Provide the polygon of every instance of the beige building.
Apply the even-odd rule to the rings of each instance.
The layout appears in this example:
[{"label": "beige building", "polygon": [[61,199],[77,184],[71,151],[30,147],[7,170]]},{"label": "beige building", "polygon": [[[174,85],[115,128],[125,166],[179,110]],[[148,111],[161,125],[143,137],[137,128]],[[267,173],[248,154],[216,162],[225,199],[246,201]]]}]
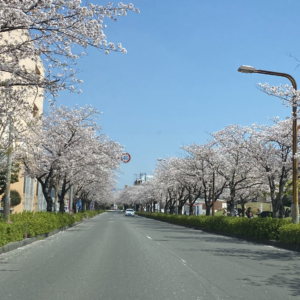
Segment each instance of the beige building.
[{"label": "beige building", "polygon": [[[19,175],[19,182],[15,183],[11,185],[11,190],[17,190],[20,195],[22,200],[20,204],[14,208],[14,212],[21,212],[25,210],[33,211],[46,210],[46,202],[43,196],[41,188],[36,179],[32,179],[27,176],[23,177],[23,171],[21,171]],[[33,116],[40,115],[43,111],[43,98],[41,91],[37,91],[36,93],[31,93],[27,98],[28,103],[32,105],[32,112]],[[34,71],[38,76],[44,76],[44,68],[41,59],[37,58],[36,60],[26,59],[22,60],[22,66],[24,66],[26,70],[30,71]],[[22,30],[18,30],[11,33],[2,35],[3,39],[2,40],[6,39],[9,41],[23,41],[28,38],[28,33]],[[8,74],[1,74],[1,80],[8,78]]]}]

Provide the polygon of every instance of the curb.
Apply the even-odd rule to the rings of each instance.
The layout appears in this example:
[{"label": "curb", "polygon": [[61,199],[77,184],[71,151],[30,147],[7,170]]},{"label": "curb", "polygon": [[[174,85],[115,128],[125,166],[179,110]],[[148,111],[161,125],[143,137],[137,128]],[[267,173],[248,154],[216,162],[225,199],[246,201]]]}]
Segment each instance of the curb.
[{"label": "curb", "polygon": [[0,256],[2,253],[6,253],[16,249],[30,244],[39,240],[47,238],[56,234],[67,229],[78,225],[86,221],[88,219],[82,219],[84,220],[74,223],[75,224],[65,226],[54,230],[48,233],[41,234],[31,238],[27,238],[22,240],[23,241],[18,241],[10,243],[7,244],[1,247],[0,248]]},{"label": "curb", "polygon": [[261,239],[254,237],[250,236],[246,236],[232,233],[228,233],[215,230],[211,229],[206,229],[195,227],[191,227],[178,224],[170,223],[163,220],[159,220],[154,218],[150,218],[142,216],[138,216],[148,219],[151,219],[159,221],[166,223],[175,225],[179,226],[196,230],[201,230],[201,231],[217,235],[231,237],[250,242],[255,243],[271,246],[282,249],[287,250],[293,251],[300,252],[300,245],[294,244],[290,244],[282,242],[278,240],[269,240]]},{"label": "curb", "polygon": [[293,251],[300,252],[300,245],[294,244],[289,244],[282,242],[278,240],[269,240],[261,239],[254,237],[241,235],[237,234],[222,232],[214,230],[208,229],[204,229],[191,227],[187,227],[197,230],[201,230],[205,232],[214,234],[224,236],[235,238],[242,240],[248,241],[249,242],[261,244],[283,249],[285,250],[289,250]]}]

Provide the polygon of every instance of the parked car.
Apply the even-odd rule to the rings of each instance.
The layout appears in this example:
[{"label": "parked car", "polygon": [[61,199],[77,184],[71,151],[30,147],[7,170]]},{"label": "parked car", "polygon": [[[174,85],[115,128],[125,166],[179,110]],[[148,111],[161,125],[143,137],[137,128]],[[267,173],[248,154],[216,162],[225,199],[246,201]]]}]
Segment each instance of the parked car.
[{"label": "parked car", "polygon": [[126,209],[125,214],[125,216],[130,216],[134,217],[135,213],[133,209]]}]

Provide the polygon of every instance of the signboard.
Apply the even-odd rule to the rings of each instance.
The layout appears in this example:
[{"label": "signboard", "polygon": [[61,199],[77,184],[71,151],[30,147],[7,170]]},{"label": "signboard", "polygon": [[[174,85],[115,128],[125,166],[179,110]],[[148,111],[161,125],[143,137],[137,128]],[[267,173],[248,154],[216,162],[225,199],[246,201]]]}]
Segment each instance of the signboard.
[{"label": "signboard", "polygon": [[123,163],[128,163],[130,161],[131,157],[129,153],[122,153],[121,160]]}]

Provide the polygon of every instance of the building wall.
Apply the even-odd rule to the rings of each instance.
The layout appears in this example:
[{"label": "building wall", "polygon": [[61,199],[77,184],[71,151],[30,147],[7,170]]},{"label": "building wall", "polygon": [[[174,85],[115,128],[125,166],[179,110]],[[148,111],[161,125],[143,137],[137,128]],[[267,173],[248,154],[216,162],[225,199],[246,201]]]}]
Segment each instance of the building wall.
[{"label": "building wall", "polygon": [[23,210],[36,211],[46,211],[46,202],[42,192],[41,186],[37,181],[36,179],[31,179],[31,178],[27,176],[25,177],[20,174],[19,182],[12,184],[11,185],[11,190],[17,190],[19,193],[21,197],[21,203],[17,206],[15,206],[13,212],[15,213],[19,213],[25,211]]},{"label": "building wall", "polygon": [[[214,209],[217,210],[224,209],[222,208],[227,208],[227,202],[223,201],[215,201],[214,205]],[[203,203],[203,207],[204,211],[206,209],[206,205],[204,204]]]},{"label": "building wall", "polygon": [[[44,200],[42,195],[42,191],[39,189],[37,194],[37,180],[28,177],[24,178],[23,174],[24,170],[21,170],[19,176],[19,182],[11,184],[11,190],[17,190],[20,195],[22,200],[20,204],[14,208],[14,213],[19,212],[17,213],[27,210],[35,211],[39,210],[44,210]],[[35,71],[37,75],[44,76],[45,71],[41,59],[37,56],[36,60],[26,59],[22,60],[22,65],[24,65],[27,70],[31,71]],[[39,115],[43,113],[43,96],[39,96],[44,91],[39,91],[34,95],[28,96],[26,100],[32,105],[33,115]],[[3,33],[3,40],[7,39],[9,42],[10,40],[23,41],[28,38],[28,32],[23,30],[18,30],[8,33]],[[8,78],[9,74],[5,74],[1,73],[0,76],[1,80]]]}]

